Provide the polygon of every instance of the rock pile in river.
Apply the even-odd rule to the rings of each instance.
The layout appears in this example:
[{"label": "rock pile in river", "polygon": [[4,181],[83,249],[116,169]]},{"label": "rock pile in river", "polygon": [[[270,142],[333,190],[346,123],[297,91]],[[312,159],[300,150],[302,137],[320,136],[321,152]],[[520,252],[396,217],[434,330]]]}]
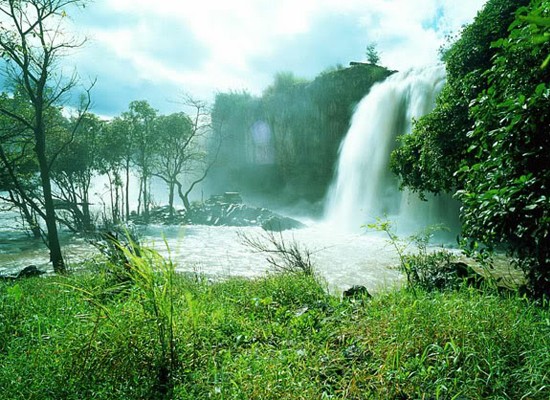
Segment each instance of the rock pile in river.
[{"label": "rock pile in river", "polygon": [[[216,195],[205,201],[194,203],[189,211],[179,210],[174,210],[171,214],[168,206],[158,207],[150,210],[150,223],[173,224],[205,225],[218,226],[236,226],[240,227],[251,226],[259,226],[268,231],[282,231],[292,229],[296,229],[305,227],[305,225],[296,220],[276,213],[265,208],[254,207],[244,204],[239,194],[234,192],[227,192],[222,195]],[[139,217],[135,216],[132,219],[136,224],[143,223]]]},{"label": "rock pile in river", "polygon": [[201,225],[228,226],[260,226],[264,229],[270,231],[282,231],[292,229],[296,229],[305,227],[305,225],[296,220],[273,212],[265,208],[254,207],[243,204],[235,194],[226,195],[224,196],[214,196],[206,202],[197,204],[188,212],[186,217],[189,223]]}]

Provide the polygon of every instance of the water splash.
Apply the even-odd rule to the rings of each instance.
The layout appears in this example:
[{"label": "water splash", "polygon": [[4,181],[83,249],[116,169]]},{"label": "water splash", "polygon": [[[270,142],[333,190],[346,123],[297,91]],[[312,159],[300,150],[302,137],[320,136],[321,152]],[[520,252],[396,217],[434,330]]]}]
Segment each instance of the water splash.
[{"label": "water splash", "polygon": [[326,219],[329,224],[344,231],[358,231],[362,225],[385,215],[397,220],[400,227],[410,231],[420,226],[425,226],[436,223],[456,224],[457,205],[449,198],[441,196],[422,201],[413,193],[399,191],[397,179],[389,169],[390,154],[398,144],[397,138],[410,132],[413,120],[431,111],[435,105],[435,100],[445,81],[445,70],[441,65],[394,74],[383,82],[374,86],[358,105],[352,119],[349,131],[341,145],[335,179],[330,189],[326,205]]}]

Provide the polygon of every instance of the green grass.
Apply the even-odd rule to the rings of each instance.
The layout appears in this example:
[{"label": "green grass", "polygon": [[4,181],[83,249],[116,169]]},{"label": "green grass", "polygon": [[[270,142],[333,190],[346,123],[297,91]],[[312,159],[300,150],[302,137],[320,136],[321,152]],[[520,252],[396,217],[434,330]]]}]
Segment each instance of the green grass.
[{"label": "green grass", "polygon": [[[507,298],[466,288],[448,293],[399,290],[389,292],[364,301],[344,302],[327,294],[323,286],[311,277],[299,275],[276,275],[254,280],[233,279],[213,284],[201,279],[176,275],[169,282],[161,279],[150,282],[150,290],[170,294],[170,319],[154,314],[154,304],[138,284],[123,290],[111,290],[113,283],[108,273],[86,273],[63,277],[33,278],[0,284],[0,396],[4,399],[208,399],[505,399],[550,399],[550,310],[516,297]],[[171,326],[174,358],[167,358],[166,337],[159,335],[159,323]],[[164,363],[171,363],[168,389],[159,387],[159,373]]]}]

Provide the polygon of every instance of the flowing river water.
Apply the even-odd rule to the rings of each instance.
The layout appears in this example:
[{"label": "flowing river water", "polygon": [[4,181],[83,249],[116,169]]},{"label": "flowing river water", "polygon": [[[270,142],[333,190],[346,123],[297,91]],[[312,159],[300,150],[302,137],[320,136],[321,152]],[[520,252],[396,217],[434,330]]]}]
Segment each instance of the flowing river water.
[{"label": "flowing river water", "polygon": [[[157,250],[166,257],[171,257],[178,271],[200,273],[216,279],[231,276],[255,277],[260,276],[271,270],[265,254],[258,253],[243,243],[239,235],[244,234],[251,238],[263,238],[266,232],[257,227],[180,226],[152,225],[147,227],[138,228],[142,243]],[[368,234],[340,233],[327,225],[310,222],[307,228],[281,233],[286,243],[294,241],[302,248],[311,251],[311,259],[316,271],[327,283],[331,290],[337,292],[353,285],[365,285],[371,292],[399,283],[402,277],[395,267],[398,260],[394,250],[384,237],[377,233]],[[12,273],[28,265],[33,264],[44,270],[51,271],[47,249],[41,241],[32,240],[13,224],[14,220],[8,220],[4,213],[0,230],[0,274]],[[67,233],[62,235],[63,249],[66,260],[70,266],[75,266],[82,261],[98,256],[97,250],[84,239]]]}]

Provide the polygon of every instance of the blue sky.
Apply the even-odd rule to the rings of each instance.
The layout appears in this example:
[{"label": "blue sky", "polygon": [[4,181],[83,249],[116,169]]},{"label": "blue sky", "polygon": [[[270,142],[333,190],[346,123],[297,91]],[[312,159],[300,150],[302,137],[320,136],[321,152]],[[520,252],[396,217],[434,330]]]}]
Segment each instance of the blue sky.
[{"label": "blue sky", "polygon": [[211,102],[218,91],[243,90],[259,95],[270,83],[276,72],[291,71],[298,76],[310,79],[322,71],[338,64],[347,65],[351,61],[364,61],[366,44],[376,42],[381,53],[381,64],[393,69],[402,70],[437,62],[437,51],[448,34],[455,32],[464,24],[470,22],[486,1],[482,0],[303,0],[206,0],[197,1],[176,0],[94,0],[82,10],[67,10],[73,22],[69,29],[89,39],[84,47],[69,56],[64,62],[75,66],[83,83],[98,78],[93,91],[93,111],[104,116],[118,115],[127,108],[130,101],[145,99],[162,113],[179,111],[183,107],[178,103],[184,93]]}]

